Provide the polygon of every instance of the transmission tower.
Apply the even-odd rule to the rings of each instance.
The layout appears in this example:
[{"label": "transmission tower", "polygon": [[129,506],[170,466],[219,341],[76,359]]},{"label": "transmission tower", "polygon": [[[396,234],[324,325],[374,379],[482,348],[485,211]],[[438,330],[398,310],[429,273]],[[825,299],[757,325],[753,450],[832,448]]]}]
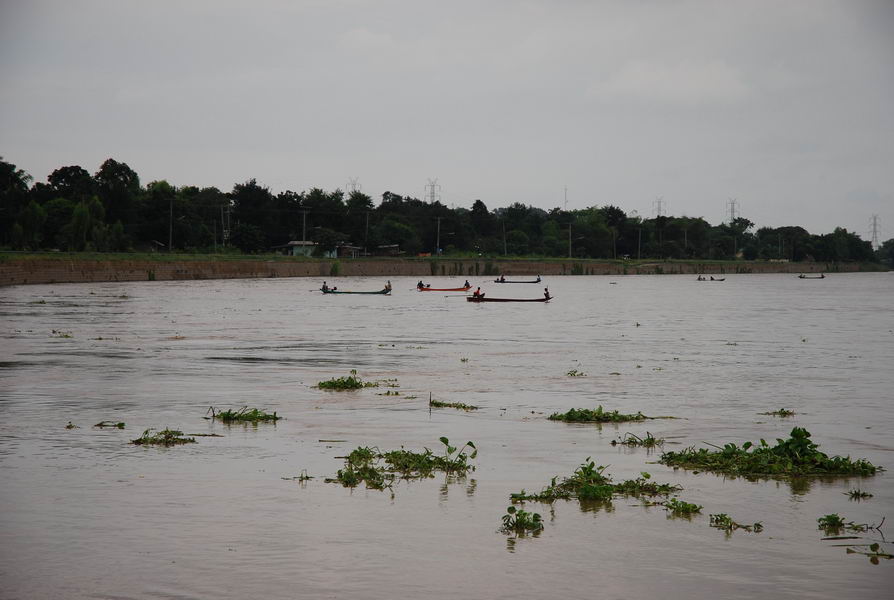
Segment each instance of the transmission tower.
[{"label": "transmission tower", "polygon": [[350,177],[347,185],[347,189],[349,193],[359,192],[362,188],[362,184],[359,184],[359,177],[355,177],[351,179]]},{"label": "transmission tower", "polygon": [[874,214],[870,219],[870,223],[871,245],[874,250],[878,250],[880,245],[879,242],[880,226],[878,214]]},{"label": "transmission tower", "polygon": [[663,216],[666,214],[667,210],[666,202],[663,198],[663,196],[659,196],[652,202],[654,216],[657,217]]},{"label": "transmission tower", "polygon": [[440,201],[441,197],[440,193],[441,187],[437,182],[437,178],[432,179],[428,179],[428,183],[425,187],[426,191],[426,196],[431,204],[433,204]]},{"label": "transmission tower", "polygon": [[730,198],[727,202],[728,219],[730,223],[740,216],[740,204],[736,198]]}]

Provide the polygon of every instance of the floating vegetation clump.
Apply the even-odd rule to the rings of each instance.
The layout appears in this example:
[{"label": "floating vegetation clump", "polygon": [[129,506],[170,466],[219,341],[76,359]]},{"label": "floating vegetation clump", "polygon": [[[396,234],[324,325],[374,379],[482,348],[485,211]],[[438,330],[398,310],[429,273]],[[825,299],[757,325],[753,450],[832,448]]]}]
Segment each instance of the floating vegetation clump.
[{"label": "floating vegetation clump", "polygon": [[463,363],[467,363],[469,362],[469,358],[467,357],[461,357],[460,360]]},{"label": "floating vegetation clump", "polygon": [[67,332],[59,330],[52,330],[52,336],[58,338],[73,338],[73,334],[71,332]]},{"label": "floating vegetation clump", "polygon": [[874,564],[879,564],[879,558],[889,560],[894,559],[894,555],[891,554],[882,550],[880,544],[876,542],[863,547],[867,548],[867,550],[859,549],[856,547],[849,547],[845,550],[847,554],[861,554],[870,558],[870,562]]},{"label": "floating vegetation clump", "polygon": [[501,531],[508,533],[513,533],[524,534],[528,532],[538,532],[544,527],[541,515],[538,513],[531,513],[510,505],[507,509],[507,514],[502,517],[502,524]]},{"label": "floating vegetation clump", "polygon": [[478,406],[457,402],[445,402],[434,400],[430,398],[429,406],[433,408],[452,408],[460,410],[469,411],[478,410]]},{"label": "floating vegetation clump", "polygon": [[568,422],[594,422],[601,423],[612,422],[617,423],[621,422],[642,421],[648,418],[640,412],[633,414],[623,414],[616,410],[612,411],[604,411],[600,404],[596,409],[574,408],[564,413],[554,413],[547,418],[550,420]]},{"label": "floating vegetation clump", "polygon": [[669,495],[681,489],[679,486],[652,482],[650,473],[642,472],[639,478],[613,484],[611,476],[604,474],[605,466],[598,466],[589,457],[574,472],[571,476],[559,482],[557,477],[553,477],[550,483],[538,493],[528,493],[523,490],[510,496],[513,501],[531,501],[550,502],[560,499],[596,500],[610,502],[615,495],[631,496],[635,497]]},{"label": "floating vegetation clump", "polygon": [[356,369],[352,369],[350,375],[338,378],[334,378],[324,381],[318,382],[317,387],[321,389],[336,390],[354,390],[369,387],[376,387],[380,384],[376,382],[364,382],[357,374]]},{"label": "floating vegetation clump", "polygon": [[741,529],[745,531],[758,533],[763,530],[763,526],[761,522],[756,522],[749,525],[737,523],[724,513],[709,514],[710,526],[716,528],[723,530],[729,534],[736,530]]},{"label": "floating vegetation clump", "polygon": [[584,372],[577,369],[570,369],[566,374],[567,376],[572,377],[586,377],[587,375],[588,374]]},{"label": "floating vegetation clump", "polygon": [[224,423],[246,423],[275,422],[284,418],[277,415],[276,412],[268,413],[256,408],[249,409],[247,406],[237,410],[216,410],[213,406],[207,411],[211,413],[211,419],[218,420]]},{"label": "floating vegetation clump", "polygon": [[170,446],[197,442],[193,437],[183,437],[183,431],[167,429],[153,433],[155,430],[150,428],[145,430],[139,438],[132,440],[132,443],[136,445],[153,445]]},{"label": "floating vegetation clump", "polygon": [[638,447],[653,448],[664,444],[665,439],[654,437],[650,432],[646,432],[646,437],[641,437],[629,432],[618,439],[611,441],[611,445],[623,445],[631,447]]},{"label": "floating vegetation clump", "polygon": [[69,421],[65,427],[67,429],[71,429],[78,428],[78,426]]},{"label": "floating vegetation clump", "polygon": [[335,478],[327,478],[325,482],[340,483],[346,487],[354,487],[364,482],[368,488],[381,490],[392,485],[395,478],[416,479],[431,477],[436,472],[442,472],[447,474],[462,475],[475,468],[468,461],[477,457],[477,449],[471,441],[459,448],[450,445],[448,438],[441,436],[440,441],[444,445],[443,454],[437,454],[425,447],[423,452],[414,452],[403,448],[383,453],[376,448],[366,447],[358,447],[345,458],[344,468],[338,471]]},{"label": "floating vegetation clump", "polygon": [[774,476],[841,475],[873,475],[882,468],[864,459],[853,460],[848,457],[829,456],[818,450],[818,445],[810,439],[810,434],[806,429],[797,427],[792,429],[790,438],[786,440],[778,439],[776,446],[770,446],[763,438],[758,447],[747,441],[742,447],[729,443],[722,447],[714,446],[718,450],[690,447],[677,452],[665,452],[658,461],[669,466],[737,475]]},{"label": "floating vegetation clump", "polygon": [[381,393],[377,393],[376,395],[383,396],[399,396],[402,394],[398,391],[386,390],[387,391]]},{"label": "floating vegetation clump", "polygon": [[835,512],[821,517],[817,519],[818,529],[822,530],[828,535],[836,535],[842,531],[846,531],[856,533],[863,533],[872,530],[880,531],[885,519],[883,518],[881,522],[877,525],[873,524],[859,524],[852,521],[847,521]]},{"label": "floating vegetation clump", "polygon": [[779,410],[768,412],[760,413],[758,414],[764,415],[782,417],[790,417],[796,415],[795,411],[784,408],[777,409]]},{"label": "floating vegetation clump", "polygon": [[125,429],[125,422],[105,421],[101,421],[92,427],[101,428],[112,427],[120,429]]},{"label": "floating vegetation clump", "polygon": [[703,506],[683,501],[676,498],[671,498],[663,503],[663,505],[667,511],[674,515],[681,516],[690,516],[700,512]]},{"label": "floating vegetation clump", "polygon": [[854,500],[858,501],[868,499],[873,497],[873,494],[863,491],[859,489],[853,489],[843,493],[848,496],[850,500]]}]

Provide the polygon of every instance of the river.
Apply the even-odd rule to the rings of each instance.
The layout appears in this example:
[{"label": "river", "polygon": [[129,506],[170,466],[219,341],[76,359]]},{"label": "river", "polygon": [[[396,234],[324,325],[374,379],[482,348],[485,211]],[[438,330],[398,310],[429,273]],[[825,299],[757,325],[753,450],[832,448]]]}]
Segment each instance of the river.
[{"label": "river", "polygon": [[[888,525],[852,540],[824,540],[816,518],[835,512],[856,523],[894,522],[894,367],[894,274],[859,272],[806,281],[787,274],[727,275],[724,282],[697,282],[692,275],[549,277],[540,286],[472,281],[490,296],[538,297],[546,284],[554,298],[550,303],[475,305],[452,293],[414,291],[415,278],[393,278],[393,295],[320,295],[320,279],[284,279],[41,285],[0,288],[0,597],[5,598],[638,598],[831,598],[885,596],[894,584],[894,562],[848,553],[846,546],[879,542]],[[890,469],[872,477],[801,481],[732,479],[657,465],[659,452],[610,445],[625,432],[665,437],[664,449],[785,438],[794,426],[807,428],[823,452],[867,459]],[[610,506],[587,506],[573,500],[523,506],[544,516],[542,534],[517,538],[498,531],[512,492],[541,490],[553,476],[567,476],[590,456],[618,481],[649,472],[654,480],[682,485],[679,498],[705,506],[701,514],[684,519],[634,499],[617,498]],[[401,481],[385,492],[328,483],[353,447],[440,449],[439,436],[477,445],[476,470],[464,477]],[[617,425],[574,425],[546,420],[549,413],[599,405],[611,410],[680,418]],[[203,418],[209,408],[259,407],[285,417],[275,424],[229,426]],[[167,448],[130,445],[145,428],[223,435],[197,438],[198,443]],[[367,381],[396,379],[399,386],[337,392],[316,389],[319,382],[354,370]],[[763,522],[763,531],[726,534],[708,524],[708,513],[727,513],[739,523]],[[339,289],[380,290],[385,279],[332,278]],[[480,410],[429,409],[429,393],[436,400],[476,405]],[[788,419],[759,414],[785,407],[797,413]],[[857,487],[874,497],[852,502],[845,493]],[[125,429],[92,427],[103,420],[125,422]],[[462,283],[433,277],[435,287]],[[305,469],[310,481],[292,480]]]}]

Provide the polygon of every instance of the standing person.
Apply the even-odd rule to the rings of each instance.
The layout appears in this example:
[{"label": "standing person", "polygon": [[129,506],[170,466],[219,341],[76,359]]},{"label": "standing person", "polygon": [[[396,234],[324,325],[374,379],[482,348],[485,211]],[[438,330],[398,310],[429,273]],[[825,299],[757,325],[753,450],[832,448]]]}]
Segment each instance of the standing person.
[{"label": "standing person", "polygon": [[321,288],[321,291],[325,292],[329,291],[329,288],[326,281],[324,281]]},{"label": "standing person", "polygon": [[544,290],[544,295],[546,300],[549,300],[551,297],[549,293],[548,288],[545,287]]}]

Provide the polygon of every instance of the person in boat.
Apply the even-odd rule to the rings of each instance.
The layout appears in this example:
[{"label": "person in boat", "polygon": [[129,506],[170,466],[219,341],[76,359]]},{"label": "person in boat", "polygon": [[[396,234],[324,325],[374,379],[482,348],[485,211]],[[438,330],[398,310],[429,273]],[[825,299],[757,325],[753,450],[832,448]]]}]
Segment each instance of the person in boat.
[{"label": "person in boat", "polygon": [[712,277],[714,276],[710,276],[710,281],[714,281],[716,280]]},{"label": "person in boat", "polygon": [[422,280],[420,280],[417,284],[417,288],[420,290],[426,287]]},{"label": "person in boat", "polygon": [[549,300],[551,297],[547,287],[545,287],[544,290],[544,296],[546,300]]},{"label": "person in boat", "polygon": [[385,290],[390,292],[392,290],[392,286],[390,282],[390,280],[389,279],[386,283],[384,290],[385,288]]},{"label": "person in boat", "polygon": [[324,281],[321,288],[321,291],[325,292],[329,291],[329,288],[326,281]]},{"label": "person in boat", "polygon": [[536,282],[538,283],[541,282],[541,277],[538,275],[536,278]]},{"label": "person in boat", "polygon": [[467,279],[466,279],[463,287],[468,288],[472,287],[471,286]]},{"label": "person in boat", "polygon": [[501,274],[500,278],[500,282],[505,282],[505,276]]},{"label": "person in boat", "polygon": [[473,292],[472,296],[476,298],[483,298],[485,294],[481,293],[480,286]]}]

